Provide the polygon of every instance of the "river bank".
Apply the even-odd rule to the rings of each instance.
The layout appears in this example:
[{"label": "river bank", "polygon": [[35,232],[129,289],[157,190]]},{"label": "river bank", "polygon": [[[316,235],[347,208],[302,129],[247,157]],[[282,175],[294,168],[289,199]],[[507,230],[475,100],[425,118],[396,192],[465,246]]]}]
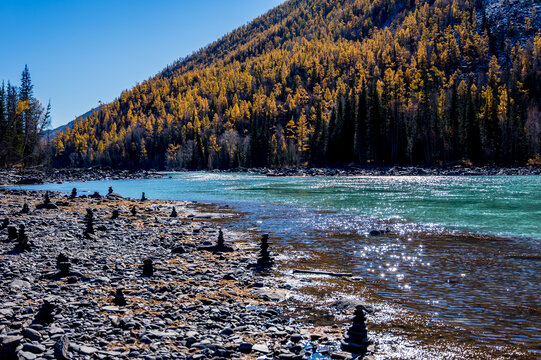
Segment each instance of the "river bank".
[{"label": "river bank", "polygon": [[[27,190],[57,190],[52,202],[71,202],[66,196],[74,186],[79,189],[81,208],[68,221],[78,222],[73,234],[80,234],[84,227],[83,217],[86,208],[111,204],[96,219],[108,221],[117,197],[90,199],[93,192],[107,193],[109,185],[124,196],[138,198],[144,190],[151,199],[163,199],[169,208],[156,216],[159,221],[151,227],[153,211],[145,214],[146,229],[133,234],[130,221],[122,225],[128,235],[138,238],[149,232],[150,252],[156,251],[153,239],[162,236],[181,243],[188,239],[167,229],[172,204],[185,205],[189,212],[182,220],[191,223],[202,222],[224,229],[227,244],[237,243],[242,250],[236,257],[250,256],[255,260],[260,232],[269,232],[276,262],[271,274],[262,278],[285,292],[286,298],[276,303],[282,317],[301,322],[304,329],[326,328],[338,333],[333,339],[339,339],[350,321],[353,308],[358,302],[374,310],[367,319],[376,359],[449,359],[537,358],[529,350],[540,350],[537,343],[538,291],[534,254],[538,253],[535,242],[472,235],[466,232],[455,234],[433,228],[392,221],[386,222],[370,216],[384,203],[390,214],[398,215],[404,201],[408,201],[407,209],[421,209],[428,204],[434,204],[434,220],[449,218],[451,213],[442,210],[442,205],[453,211],[487,201],[485,191],[504,202],[493,203],[488,199],[489,209],[510,207],[517,211],[535,208],[536,177],[461,177],[363,178],[267,177],[258,175],[193,172],[169,174],[160,179],[137,180],[95,181],[25,186]],[[354,278],[340,278],[292,273],[294,269],[354,273]],[[511,212],[506,215],[508,222],[496,221],[505,228],[511,224],[515,232],[529,233],[527,225],[519,232],[518,223],[530,217]],[[130,263],[139,266],[147,249],[138,244],[138,252],[129,251]],[[30,211],[41,200],[43,193],[28,192]],[[359,216],[343,214],[340,210],[363,205],[366,214],[359,208]],[[391,229],[390,233],[372,238],[368,233],[371,228]],[[37,211],[31,222],[38,224],[48,213]],[[113,238],[112,246],[125,252],[124,243]],[[131,205],[126,205],[120,214],[130,220]],[[458,193],[469,201],[449,203]],[[487,209],[474,207],[471,214],[482,214]],[[216,242],[216,228],[213,235],[206,234],[209,242]],[[15,214],[22,206],[20,198],[13,207]],[[465,217],[455,217],[458,222],[474,218],[469,214]],[[139,206],[153,203],[128,200]],[[482,305],[469,299],[484,299]],[[197,229],[187,228],[188,236]],[[211,262],[214,269],[222,264]],[[324,206],[319,210],[309,208]],[[485,225],[491,218],[484,218]]]},{"label": "river bank", "polygon": [[89,168],[90,169],[70,168],[59,169],[42,167],[22,168],[0,169],[0,186],[11,185],[27,185],[36,184],[57,183],[79,181],[114,180],[133,179],[144,179],[159,178],[163,175],[155,171],[137,171]]},{"label": "river bank", "polygon": [[[239,168],[223,170],[216,169],[207,171],[217,173],[238,173],[259,174],[274,177],[297,176],[458,176],[541,175],[541,166],[505,167],[486,166],[480,167],[458,164],[446,166],[423,167],[415,166],[360,166],[351,164],[350,166],[331,168],[294,167],[286,168]],[[83,169],[79,168],[66,168],[60,169],[40,167],[23,169],[14,168],[10,169],[1,169],[0,174],[0,186],[7,185],[23,185],[87,181],[112,180],[147,179],[161,178],[163,173],[152,170],[121,170],[94,168]],[[173,172],[187,172],[192,170],[177,169]]]},{"label": "river bank", "polygon": [[214,172],[236,173],[241,172],[271,176],[488,176],[511,175],[541,175],[541,167],[537,166],[515,167],[499,167],[485,166],[481,167],[457,165],[449,166],[422,167],[410,166],[394,166],[390,167],[376,166],[361,166],[352,165],[342,168],[317,168],[303,167],[281,168],[244,168],[225,170],[211,170]]},{"label": "river bank", "polygon": [[[30,252],[13,251],[17,241],[9,239],[5,228],[0,235],[0,333],[2,358],[58,358],[59,348],[72,358],[260,358],[305,358],[315,352],[320,356],[349,357],[336,346],[345,331],[339,326],[313,326],[286,316],[288,287],[280,278],[268,273],[249,270],[248,265],[256,262],[258,241],[253,234],[238,232],[225,232],[226,245],[234,246],[235,251],[220,253],[198,250],[197,246],[215,244],[220,226],[237,216],[225,208],[217,212],[202,212],[186,202],[162,201],[141,201],[118,196],[69,198],[66,194],[50,193],[52,207],[48,210],[39,210],[35,207],[43,201],[44,192],[0,189],[0,219],[8,219],[10,227],[24,225]],[[88,226],[84,219],[86,209],[92,209],[94,234],[84,234]],[[141,267],[145,259],[153,259],[154,276],[144,276]],[[117,302],[119,288],[126,303]],[[28,214],[19,212],[26,202],[29,209]],[[110,218],[114,210],[120,211],[117,219]],[[174,206],[179,217],[169,217]],[[44,315],[48,310],[50,318],[45,322]]]}]

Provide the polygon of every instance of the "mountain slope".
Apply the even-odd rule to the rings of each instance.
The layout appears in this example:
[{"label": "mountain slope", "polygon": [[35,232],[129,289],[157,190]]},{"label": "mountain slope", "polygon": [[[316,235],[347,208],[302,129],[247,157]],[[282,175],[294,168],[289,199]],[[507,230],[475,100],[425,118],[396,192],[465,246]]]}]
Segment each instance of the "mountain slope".
[{"label": "mountain slope", "polygon": [[[539,157],[541,128],[541,36],[535,34],[539,20],[536,4],[499,7],[492,0],[404,0],[291,0],[189,57],[178,61],[153,78],[122,93],[119,98],[68,129],[54,140],[55,164],[59,166],[104,165],[131,168],[228,168],[240,166],[285,166],[308,162],[314,166],[343,162],[374,163],[435,163],[466,159],[479,163],[522,163]],[[514,19],[524,24],[500,26],[501,17],[513,9]],[[515,29],[527,29],[522,37]]]}]

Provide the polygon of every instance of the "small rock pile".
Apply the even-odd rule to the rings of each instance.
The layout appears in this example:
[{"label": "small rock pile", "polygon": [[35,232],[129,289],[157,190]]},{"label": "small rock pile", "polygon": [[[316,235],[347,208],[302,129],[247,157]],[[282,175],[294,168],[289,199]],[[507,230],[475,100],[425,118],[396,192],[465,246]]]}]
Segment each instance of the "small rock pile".
[{"label": "small rock pile", "polygon": [[346,337],[342,343],[342,349],[345,351],[350,352],[357,355],[362,355],[366,354],[368,346],[370,345],[368,338],[368,334],[366,326],[366,321],[365,314],[366,308],[362,305],[358,305],[355,309],[354,315],[353,322],[347,333]]},{"label": "small rock pile", "polygon": [[261,239],[260,246],[260,252],[259,257],[257,261],[257,268],[262,269],[266,269],[272,267],[275,261],[271,258],[269,250],[269,246],[268,242],[269,236],[268,234],[264,234]]}]

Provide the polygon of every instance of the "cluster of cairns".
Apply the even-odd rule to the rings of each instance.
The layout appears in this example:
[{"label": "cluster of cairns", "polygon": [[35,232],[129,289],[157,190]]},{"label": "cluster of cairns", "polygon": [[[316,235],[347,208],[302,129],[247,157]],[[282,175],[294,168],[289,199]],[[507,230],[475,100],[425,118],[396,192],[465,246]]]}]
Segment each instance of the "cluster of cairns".
[{"label": "cluster of cairns", "polygon": [[20,226],[19,224],[19,230],[17,234],[17,241],[15,245],[14,250],[16,252],[29,252],[33,249],[31,249],[31,244],[25,231],[25,226],[21,224]]},{"label": "cluster of cairns", "polygon": [[368,338],[368,334],[366,326],[366,319],[365,315],[366,311],[365,307],[362,305],[358,305],[355,309],[354,316],[352,324],[347,333],[345,338],[341,344],[343,350],[357,355],[364,356],[366,353],[370,342]]},{"label": "cluster of cairns", "polygon": [[9,220],[5,218],[0,229],[6,228],[8,235],[8,240],[11,241],[16,240],[13,252],[17,253],[22,252],[30,252],[32,249],[32,244],[26,235],[25,226],[22,224],[19,225],[19,229],[17,231],[17,227],[9,224]]}]

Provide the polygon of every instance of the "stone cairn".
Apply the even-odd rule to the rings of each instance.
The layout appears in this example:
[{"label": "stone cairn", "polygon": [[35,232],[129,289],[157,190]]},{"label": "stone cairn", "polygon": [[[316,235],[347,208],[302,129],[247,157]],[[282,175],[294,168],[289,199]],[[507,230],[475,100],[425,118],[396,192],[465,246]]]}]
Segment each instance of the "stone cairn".
[{"label": "stone cairn", "polygon": [[77,189],[75,188],[73,188],[69,197],[71,199],[75,199],[77,196]]},{"label": "stone cairn", "polygon": [[143,260],[143,275],[148,277],[152,277],[154,274],[154,268],[153,264],[152,259],[148,258]]},{"label": "stone cairn", "polygon": [[171,218],[175,218],[179,216],[178,215],[175,207],[173,207],[173,209],[170,215]]},{"label": "stone cairn", "polygon": [[54,320],[54,314],[56,310],[56,306],[47,300],[44,300],[44,301],[34,319],[34,323],[36,324],[45,325],[52,323]]},{"label": "stone cairn", "polygon": [[113,220],[119,218],[119,210],[113,210],[112,215],[112,217],[111,217]]},{"label": "stone cairn", "polygon": [[132,216],[136,216],[137,212],[136,206],[133,206],[131,210],[131,212]]},{"label": "stone cairn", "polygon": [[90,208],[86,209],[87,213],[85,217],[86,227],[84,232],[84,236],[89,237],[89,235],[94,234],[93,220],[94,216],[93,212]]},{"label": "stone cairn", "polygon": [[43,202],[37,205],[36,204],[36,209],[57,209],[58,207],[54,204],[52,203],[50,199],[49,193],[48,190],[45,194]]},{"label": "stone cairn", "polygon": [[22,208],[20,212],[22,214],[28,214],[30,211],[29,207],[27,203],[24,203]]},{"label": "stone cairn", "polygon": [[89,195],[90,198],[99,199],[103,198],[102,197],[99,193],[100,192],[95,191],[92,195]]},{"label": "stone cairn", "polygon": [[65,277],[70,275],[70,271],[71,265],[67,256],[61,253],[57,256],[56,261],[58,272],[55,276],[61,277]]},{"label": "stone cairn", "polygon": [[4,218],[4,220],[3,220],[1,225],[0,226],[0,230],[2,230],[8,227],[9,223],[9,219],[8,218]]},{"label": "stone cairn", "polygon": [[108,190],[108,195],[114,194],[113,193],[113,188],[110,186]]},{"label": "stone cairn", "polygon": [[225,246],[225,242],[222,229],[219,229],[219,232],[217,242],[217,247],[220,248],[224,248]]},{"label": "stone cairn", "polygon": [[117,289],[113,299],[113,303],[118,306],[124,306],[128,303],[127,302],[123,293],[123,290],[121,289]]},{"label": "stone cairn", "polygon": [[260,248],[260,255],[257,261],[257,267],[263,269],[272,267],[274,263],[274,261],[270,256],[268,240],[269,236],[268,234],[264,234],[261,239]]},{"label": "stone cairn", "polygon": [[8,236],[8,240],[13,240],[17,239],[18,233],[17,235],[17,230],[16,226],[7,226]]},{"label": "stone cairn", "polygon": [[353,322],[347,333],[346,337],[341,343],[343,350],[349,352],[353,354],[364,356],[366,354],[369,343],[368,336],[366,325],[366,321],[365,314],[366,310],[363,305],[358,305],[355,309],[354,315]]},{"label": "stone cairn", "polygon": [[25,231],[25,226],[21,224],[19,227],[19,230],[17,236],[17,242],[15,245],[14,251],[18,251],[22,252],[27,251],[27,252],[31,251],[31,245]]},{"label": "stone cairn", "polygon": [[227,252],[231,252],[235,250],[232,247],[226,246],[222,230],[220,229],[219,228],[219,233],[216,245],[204,246],[202,246],[198,247],[198,250],[209,251],[217,253]]},{"label": "stone cairn", "polygon": [[145,192],[142,193],[141,201],[146,201],[147,199],[145,195]]}]

